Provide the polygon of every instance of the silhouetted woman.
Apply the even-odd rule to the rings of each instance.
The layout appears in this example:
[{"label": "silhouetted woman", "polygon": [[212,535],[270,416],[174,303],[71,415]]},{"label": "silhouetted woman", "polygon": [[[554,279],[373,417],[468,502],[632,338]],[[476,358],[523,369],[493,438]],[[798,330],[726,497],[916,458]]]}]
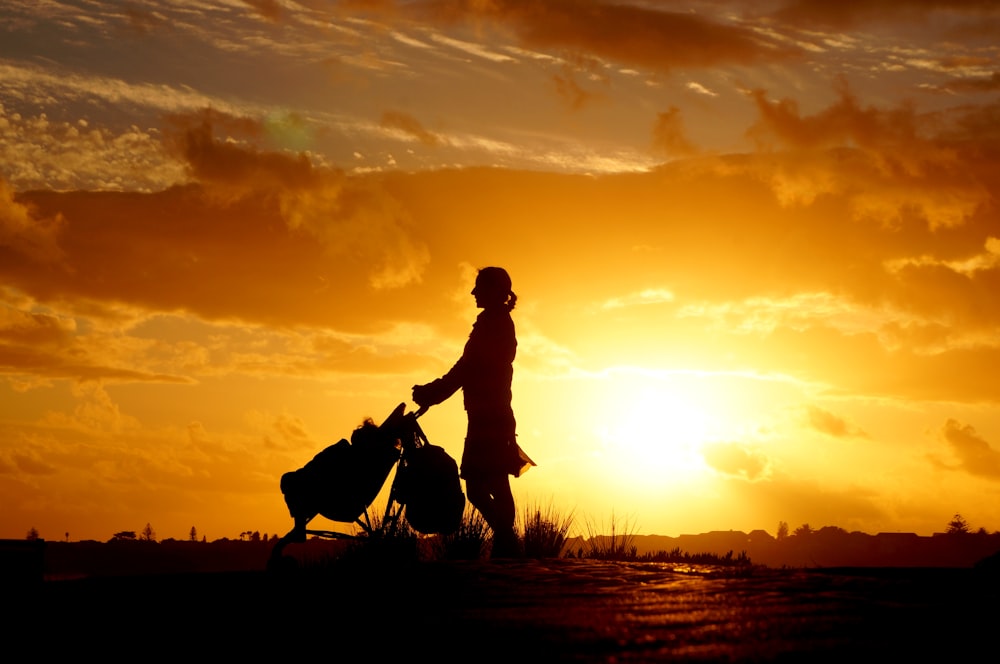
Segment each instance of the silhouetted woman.
[{"label": "silhouetted woman", "polygon": [[468,427],[461,465],[461,476],[465,480],[468,499],[480,512],[493,532],[493,556],[506,557],[516,554],[517,538],[514,532],[515,508],[508,475],[520,476],[533,463],[516,444],[516,425],[511,403],[512,363],[516,353],[515,329],[510,313],[517,301],[508,273],[500,267],[487,267],[479,271],[472,292],[477,306],[483,310],[478,316],[460,359],[444,376],[427,384],[413,386],[413,401],[423,408],[442,403],[461,387],[468,418]]}]

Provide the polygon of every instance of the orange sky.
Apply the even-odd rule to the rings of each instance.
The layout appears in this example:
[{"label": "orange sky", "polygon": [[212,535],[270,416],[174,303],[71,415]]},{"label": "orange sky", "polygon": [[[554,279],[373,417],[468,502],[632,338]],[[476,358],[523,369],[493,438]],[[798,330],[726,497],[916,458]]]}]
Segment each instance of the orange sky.
[{"label": "orange sky", "polygon": [[[291,528],[277,481],[370,416],[379,421],[419,383],[440,376],[457,357],[477,312],[469,293],[476,267],[504,265],[513,276],[519,344],[514,390],[520,442],[539,465],[513,483],[519,503],[573,510],[582,535],[615,517],[641,532],[669,535],[714,530],[836,525],[850,530],[936,532],[958,511],[976,528],[1000,529],[1000,9],[983,2],[658,2],[492,2],[253,0],[222,2],[11,1],[0,6],[0,502],[0,537],[23,537],[32,526],[48,539],[100,539],[150,523],[161,537],[186,537],[192,525],[210,539]],[[456,397],[420,420],[431,441],[460,457],[465,415]]]}]

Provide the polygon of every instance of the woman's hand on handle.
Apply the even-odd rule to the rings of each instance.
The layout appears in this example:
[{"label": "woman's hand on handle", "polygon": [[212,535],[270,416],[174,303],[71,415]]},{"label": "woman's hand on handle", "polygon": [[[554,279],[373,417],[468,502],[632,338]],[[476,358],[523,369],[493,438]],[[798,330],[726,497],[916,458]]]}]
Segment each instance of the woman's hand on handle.
[{"label": "woman's hand on handle", "polygon": [[434,402],[429,385],[414,385],[412,388],[412,399],[419,407],[418,413],[421,414],[427,410]]}]

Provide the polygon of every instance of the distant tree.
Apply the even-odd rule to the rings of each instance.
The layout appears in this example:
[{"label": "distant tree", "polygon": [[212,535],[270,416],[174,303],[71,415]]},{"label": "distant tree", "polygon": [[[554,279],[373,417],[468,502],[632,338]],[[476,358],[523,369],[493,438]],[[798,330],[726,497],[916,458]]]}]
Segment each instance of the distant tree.
[{"label": "distant tree", "polygon": [[189,541],[196,542],[198,539],[198,534],[196,529],[195,526],[192,526],[189,532]]},{"label": "distant tree", "polygon": [[789,534],[789,527],[787,522],[783,521],[779,521],[778,525],[776,538],[779,540],[785,539]]},{"label": "distant tree", "polygon": [[35,527],[31,527],[26,535],[26,540],[33,541],[39,540],[40,536],[39,532]]},{"label": "distant tree", "polygon": [[967,534],[971,531],[967,521],[959,514],[957,512],[947,526],[946,533],[953,535],[962,535]]},{"label": "distant tree", "polygon": [[146,526],[144,527],[139,536],[139,539],[143,541],[156,542],[156,535],[155,530],[151,527],[150,523],[147,522]]},{"label": "distant tree", "polygon": [[119,531],[112,536],[112,541],[132,541],[136,540],[136,533],[133,531]]},{"label": "distant tree", "polygon": [[253,542],[259,542],[261,539],[261,535],[259,531],[253,531],[250,535],[250,541]]},{"label": "distant tree", "polygon": [[796,528],[793,534],[796,536],[807,536],[811,535],[814,531],[808,523],[805,523],[800,526]]}]

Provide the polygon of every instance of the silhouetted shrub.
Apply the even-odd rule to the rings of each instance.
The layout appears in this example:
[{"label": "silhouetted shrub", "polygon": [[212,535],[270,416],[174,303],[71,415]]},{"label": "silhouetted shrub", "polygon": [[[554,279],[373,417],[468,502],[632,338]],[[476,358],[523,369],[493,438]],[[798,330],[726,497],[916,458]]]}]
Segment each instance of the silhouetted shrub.
[{"label": "silhouetted shrub", "polygon": [[403,518],[393,515],[388,518],[376,517],[371,520],[371,529],[362,531],[348,544],[343,557],[354,558],[365,558],[371,560],[397,563],[402,562],[414,562],[419,558],[418,535]]},{"label": "silhouetted shrub", "polygon": [[544,509],[537,506],[526,508],[523,514],[523,522],[520,529],[525,557],[538,559],[561,557],[573,519],[572,513],[565,515],[560,514],[550,505]]},{"label": "silhouetted shrub", "polygon": [[613,512],[607,529],[601,528],[611,534],[605,535],[596,534],[597,527],[592,523],[587,523],[588,537],[586,544],[586,549],[583,553],[583,557],[592,559],[620,561],[637,559],[637,548],[633,543],[636,530],[635,526],[626,519],[619,523]]},{"label": "silhouetted shrub", "polygon": [[460,525],[455,531],[438,539],[434,552],[436,557],[446,560],[477,560],[485,556],[487,543],[489,539],[489,528],[481,514],[470,505],[466,505]]}]

